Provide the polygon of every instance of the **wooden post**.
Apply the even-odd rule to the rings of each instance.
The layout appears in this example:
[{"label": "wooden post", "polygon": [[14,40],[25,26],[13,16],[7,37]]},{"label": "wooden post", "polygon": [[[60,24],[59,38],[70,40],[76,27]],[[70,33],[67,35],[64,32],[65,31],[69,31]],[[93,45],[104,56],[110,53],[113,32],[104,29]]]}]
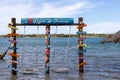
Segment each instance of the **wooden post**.
[{"label": "wooden post", "polygon": [[[13,54],[17,54],[17,53],[16,49],[13,48],[16,48],[16,43],[11,43],[11,47],[13,47],[12,52]],[[16,18],[12,18],[11,21],[11,26],[16,27]],[[12,29],[11,27],[11,34],[16,34],[16,29]],[[16,63],[12,63],[12,67],[17,69],[17,64]],[[17,61],[17,57],[13,56],[12,57],[12,61]],[[17,71],[13,70],[12,71],[12,75],[17,75]],[[14,41],[16,41],[16,36],[12,36],[11,39]]]},{"label": "wooden post", "polygon": [[[82,52],[79,54],[79,58],[83,58],[81,59],[79,59],[79,64],[83,63],[84,60],[83,60],[84,55],[83,52]],[[83,66],[79,66],[79,72],[83,73],[84,71],[84,64]],[[81,17],[77,19],[79,20],[78,21],[79,25],[82,25],[83,21],[83,18]],[[79,51],[84,51],[83,50],[83,46],[79,46]],[[83,41],[82,40],[78,42],[78,45],[83,44]],[[78,32],[83,32],[83,29],[78,29]],[[78,37],[79,40],[79,37],[83,37],[83,34],[79,34]]]},{"label": "wooden post", "polygon": [[45,73],[48,74],[49,74],[49,67],[50,55],[50,25],[46,25],[46,38],[45,36],[46,40],[46,42],[45,40],[46,44],[45,57]]}]

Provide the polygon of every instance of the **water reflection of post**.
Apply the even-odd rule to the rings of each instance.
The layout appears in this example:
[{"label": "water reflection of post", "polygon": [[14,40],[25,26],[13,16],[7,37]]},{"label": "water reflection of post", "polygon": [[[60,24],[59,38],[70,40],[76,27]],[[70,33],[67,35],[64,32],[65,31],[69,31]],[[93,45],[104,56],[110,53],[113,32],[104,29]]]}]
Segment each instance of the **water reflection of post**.
[{"label": "water reflection of post", "polygon": [[86,80],[84,78],[84,74],[83,73],[79,73],[79,79],[82,80]]},{"label": "water reflection of post", "polygon": [[45,74],[45,80],[52,80],[50,78],[50,74]]},{"label": "water reflection of post", "polygon": [[9,80],[17,80],[18,77],[15,75],[11,75]]}]

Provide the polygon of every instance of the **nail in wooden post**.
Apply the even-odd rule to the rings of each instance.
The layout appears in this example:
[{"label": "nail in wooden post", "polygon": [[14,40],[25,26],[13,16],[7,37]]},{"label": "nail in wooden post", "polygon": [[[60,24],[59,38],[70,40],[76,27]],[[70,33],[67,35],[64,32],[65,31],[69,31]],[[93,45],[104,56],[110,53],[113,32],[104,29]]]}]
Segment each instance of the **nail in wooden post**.
[{"label": "nail in wooden post", "polygon": [[[79,72],[83,73],[84,71],[84,64],[83,66],[79,66]],[[79,20],[78,21],[79,25],[82,25],[83,21],[83,18],[81,17],[77,19]],[[81,57],[85,57],[84,56],[83,52],[82,52],[79,54],[79,58]],[[83,46],[79,46],[79,51],[84,51],[83,50]],[[79,59],[79,63],[79,64],[83,63],[83,59]],[[78,45],[83,44],[83,43],[82,39],[81,42],[78,42]],[[78,37],[79,39],[79,37],[83,37],[83,34],[79,34]],[[79,32],[83,32],[83,29],[78,29]]]},{"label": "nail in wooden post", "polygon": [[[17,53],[16,49],[13,49],[16,48],[16,44],[17,43],[11,43],[11,47],[15,47],[13,48],[12,52],[13,54],[17,54]],[[14,27],[16,27],[16,18],[12,18],[11,21],[11,25]],[[11,34],[16,34],[16,29],[12,29],[11,27]],[[12,62],[12,67],[17,69],[17,64],[13,63]],[[12,75],[17,75],[17,71],[12,70]],[[12,56],[12,60],[15,61],[17,61],[17,57]],[[14,41],[16,41],[16,36],[12,36],[11,39]]]},{"label": "nail in wooden post", "polygon": [[49,74],[49,67],[50,55],[50,25],[46,25],[46,38],[45,36],[46,40],[46,42],[45,40],[46,44],[45,57],[45,73],[48,74]]}]

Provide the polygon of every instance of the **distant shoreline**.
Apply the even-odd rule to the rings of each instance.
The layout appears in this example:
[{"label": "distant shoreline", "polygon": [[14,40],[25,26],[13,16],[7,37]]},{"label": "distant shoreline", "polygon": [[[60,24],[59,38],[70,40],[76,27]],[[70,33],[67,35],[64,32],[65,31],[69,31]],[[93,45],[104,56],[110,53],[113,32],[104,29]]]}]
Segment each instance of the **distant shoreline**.
[{"label": "distant shoreline", "polygon": [[[54,38],[55,37],[70,37],[68,36],[73,37],[78,37],[78,35],[74,34],[69,34],[71,35],[67,34],[51,34],[50,36]],[[40,35],[34,34],[28,34],[24,35],[22,34],[18,37],[24,37],[28,38],[35,37],[45,37],[45,34],[38,34]],[[112,34],[96,34],[92,33],[94,34],[87,34],[84,36],[89,37],[107,37]],[[9,36],[6,35],[0,35],[0,38],[5,38]]]}]

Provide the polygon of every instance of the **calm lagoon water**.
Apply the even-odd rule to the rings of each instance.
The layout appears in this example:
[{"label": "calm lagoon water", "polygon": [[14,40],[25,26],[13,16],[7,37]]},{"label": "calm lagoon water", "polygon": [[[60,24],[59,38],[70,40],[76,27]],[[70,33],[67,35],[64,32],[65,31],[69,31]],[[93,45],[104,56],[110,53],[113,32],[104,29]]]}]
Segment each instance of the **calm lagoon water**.
[{"label": "calm lagoon water", "polygon": [[[108,43],[104,44],[98,43],[104,38],[87,38],[84,42],[88,44],[87,50],[88,51],[84,53],[85,59],[83,60],[89,63],[84,67],[85,72],[83,73],[78,74],[78,56],[77,51],[78,53],[77,42],[77,38],[70,38],[70,40],[67,39],[69,38],[51,38],[51,44],[50,67],[50,75],[45,75],[45,70],[44,66],[45,62],[45,47],[46,49],[45,43],[45,39],[43,38],[18,38],[17,41],[19,42],[17,45],[18,48],[17,53],[21,55],[18,59],[18,76],[11,76],[11,69],[7,67],[12,64],[7,62],[12,58],[7,54],[4,59],[0,61],[0,80],[120,80],[120,44]],[[11,38],[0,38],[0,52],[4,52],[10,45],[11,44],[7,41]],[[35,69],[39,69],[39,71],[35,72],[32,74],[22,74],[22,68],[26,68],[26,67]],[[67,72],[57,73],[54,71],[62,68],[68,68],[68,70]],[[9,49],[8,53],[12,52]],[[68,44],[69,42],[69,46]]]}]

